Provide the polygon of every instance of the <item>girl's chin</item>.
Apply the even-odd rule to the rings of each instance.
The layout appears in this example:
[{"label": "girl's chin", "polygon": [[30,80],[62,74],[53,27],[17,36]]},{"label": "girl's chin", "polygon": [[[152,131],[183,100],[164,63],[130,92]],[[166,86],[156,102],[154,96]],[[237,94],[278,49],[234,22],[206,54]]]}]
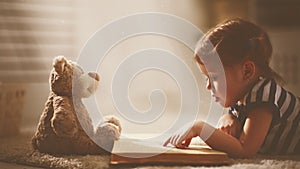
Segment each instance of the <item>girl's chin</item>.
[{"label": "girl's chin", "polygon": [[223,103],[219,103],[222,107],[226,108],[230,107],[229,106]]},{"label": "girl's chin", "polygon": [[215,102],[219,104],[221,104],[219,105],[225,108],[231,107],[234,106],[233,104],[229,103],[227,103],[222,99],[218,97],[215,97]]},{"label": "girl's chin", "polygon": [[221,105],[219,106],[225,107],[227,105],[225,104],[224,103],[222,100],[218,99],[216,99],[215,102],[219,104]]},{"label": "girl's chin", "polygon": [[226,108],[231,107],[231,104],[223,102],[222,100],[218,100],[217,103],[219,103],[222,107]]}]

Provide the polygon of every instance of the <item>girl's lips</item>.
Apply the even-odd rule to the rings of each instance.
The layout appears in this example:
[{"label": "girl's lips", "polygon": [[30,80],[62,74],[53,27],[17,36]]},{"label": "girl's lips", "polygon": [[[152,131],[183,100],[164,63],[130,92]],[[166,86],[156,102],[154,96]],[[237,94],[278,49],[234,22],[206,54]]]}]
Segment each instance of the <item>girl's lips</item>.
[{"label": "girl's lips", "polygon": [[212,96],[215,100],[215,102],[217,102],[221,99],[220,98],[214,95]]}]

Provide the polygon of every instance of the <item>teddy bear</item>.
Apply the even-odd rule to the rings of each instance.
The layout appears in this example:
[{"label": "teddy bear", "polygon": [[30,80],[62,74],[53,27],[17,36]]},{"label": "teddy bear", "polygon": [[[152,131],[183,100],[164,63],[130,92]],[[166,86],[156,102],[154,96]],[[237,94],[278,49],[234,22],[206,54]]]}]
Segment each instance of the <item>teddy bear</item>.
[{"label": "teddy bear", "polygon": [[36,131],[32,138],[31,142],[34,149],[44,153],[55,154],[102,154],[109,153],[112,149],[115,140],[119,138],[121,131],[121,126],[119,120],[112,116],[105,116],[102,121],[95,129],[92,123],[92,121],[86,108],[82,101],[83,98],[87,98],[94,94],[98,86],[100,79],[99,75],[97,73],[93,72],[84,73],[83,69],[75,62],[68,60],[63,56],[56,56],[53,61],[53,68],[50,74],[49,82],[50,84],[50,93],[47,101],[46,101],[44,110],[41,115]]}]

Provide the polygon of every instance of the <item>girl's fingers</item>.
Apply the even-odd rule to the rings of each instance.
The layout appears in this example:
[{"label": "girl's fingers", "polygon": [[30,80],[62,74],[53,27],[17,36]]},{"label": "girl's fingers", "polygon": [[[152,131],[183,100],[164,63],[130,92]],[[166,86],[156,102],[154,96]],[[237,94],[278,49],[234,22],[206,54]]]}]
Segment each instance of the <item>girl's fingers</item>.
[{"label": "girl's fingers", "polygon": [[[187,144],[187,147],[190,143],[191,139],[188,138],[193,136],[190,135],[192,135],[190,131],[191,129],[191,124],[188,124],[182,128],[181,129],[176,132],[178,133],[176,133],[170,137],[164,142],[163,146],[168,146],[166,145],[171,144],[175,146],[186,146]],[[184,145],[183,144],[184,142]]]},{"label": "girl's fingers", "polygon": [[163,146],[167,146],[170,142],[171,137],[169,138],[164,142]]},{"label": "girl's fingers", "polygon": [[226,133],[227,129],[227,128],[223,126],[219,129],[222,131]]},{"label": "girl's fingers", "polygon": [[188,147],[190,143],[192,138],[188,139],[179,143],[175,145],[175,147],[180,148],[184,148]]},{"label": "girl's fingers", "polygon": [[[179,146],[180,147],[185,146],[185,147],[189,145],[191,141],[192,138],[188,139],[185,140],[185,137],[180,136],[182,135],[176,134],[178,135],[174,135],[170,137],[164,142],[163,146],[167,146],[169,143],[177,147]],[[183,142],[184,140],[184,144]]]},{"label": "girl's fingers", "polygon": [[177,143],[177,141],[180,136],[180,135],[177,134],[173,136],[172,137],[170,141],[171,144],[176,145]]},{"label": "girl's fingers", "polygon": [[187,133],[181,135],[180,136],[176,142],[176,144],[181,144],[189,137]]},{"label": "girl's fingers", "polygon": [[221,131],[225,133],[230,134],[230,127],[228,126],[224,126],[226,127],[222,126],[220,129]]},{"label": "girl's fingers", "polygon": [[182,144],[178,144],[174,146],[177,148],[184,148],[184,145]]},{"label": "girl's fingers", "polygon": [[186,140],[185,141],[183,144],[186,148],[187,147],[189,146],[192,139],[193,138],[190,138]]}]

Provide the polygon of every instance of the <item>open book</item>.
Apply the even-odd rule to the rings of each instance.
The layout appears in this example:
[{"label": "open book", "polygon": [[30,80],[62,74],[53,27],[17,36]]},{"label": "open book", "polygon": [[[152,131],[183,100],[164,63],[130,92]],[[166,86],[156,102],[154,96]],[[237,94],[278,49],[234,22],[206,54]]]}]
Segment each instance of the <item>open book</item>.
[{"label": "open book", "polygon": [[173,147],[165,147],[160,144],[153,142],[147,142],[139,140],[123,138],[115,142],[111,156],[111,164],[173,164],[204,165],[220,165],[229,164],[229,160],[227,154],[219,151],[213,150],[207,145],[192,145],[185,149],[180,149]]}]

